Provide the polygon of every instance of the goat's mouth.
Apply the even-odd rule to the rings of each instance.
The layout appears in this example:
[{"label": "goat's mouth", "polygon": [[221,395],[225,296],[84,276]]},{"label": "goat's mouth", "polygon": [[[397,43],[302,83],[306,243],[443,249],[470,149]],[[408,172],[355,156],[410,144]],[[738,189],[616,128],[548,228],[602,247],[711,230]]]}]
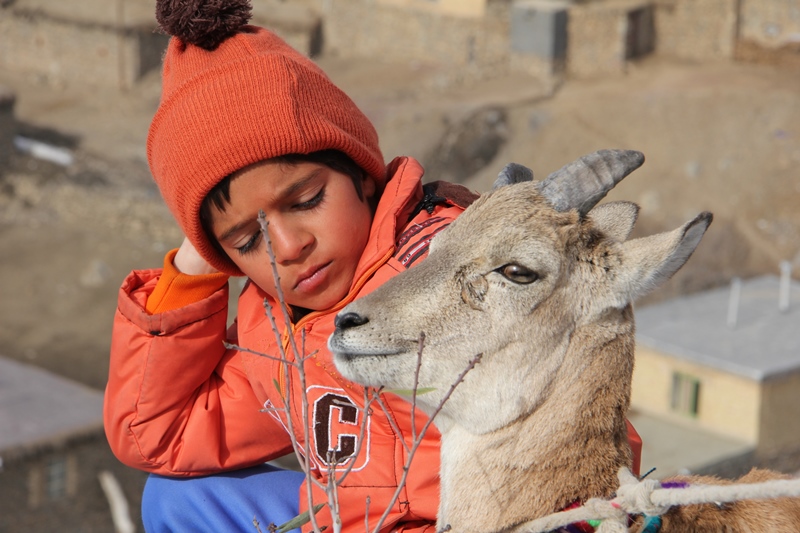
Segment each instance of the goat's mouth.
[{"label": "goat's mouth", "polygon": [[328,341],[328,348],[336,359],[348,362],[359,358],[368,357],[397,355],[407,351],[399,347],[385,346],[367,343],[355,343],[348,340],[342,330],[337,328]]}]

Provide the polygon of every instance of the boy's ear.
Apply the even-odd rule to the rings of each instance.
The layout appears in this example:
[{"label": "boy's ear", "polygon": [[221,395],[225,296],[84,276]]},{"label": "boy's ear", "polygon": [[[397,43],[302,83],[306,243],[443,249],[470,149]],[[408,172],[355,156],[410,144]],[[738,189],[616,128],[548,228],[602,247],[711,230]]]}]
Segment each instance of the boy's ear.
[{"label": "boy's ear", "polygon": [[377,189],[377,185],[374,178],[366,174],[362,182],[362,191],[365,199],[369,200],[375,196]]}]

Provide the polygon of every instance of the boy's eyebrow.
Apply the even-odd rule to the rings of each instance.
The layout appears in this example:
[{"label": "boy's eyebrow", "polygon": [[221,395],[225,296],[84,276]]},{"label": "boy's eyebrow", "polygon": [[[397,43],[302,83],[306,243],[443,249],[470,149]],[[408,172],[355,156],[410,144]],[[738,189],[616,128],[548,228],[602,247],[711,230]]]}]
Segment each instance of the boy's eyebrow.
[{"label": "boy's eyebrow", "polygon": [[[291,184],[284,190],[279,193],[278,200],[290,197],[299,190],[303,188],[310,182],[319,176],[323,169],[317,168],[305,176]],[[222,234],[216,238],[221,242],[226,240],[243,229],[245,227],[251,224],[253,220],[245,220],[235,224],[222,233]]]}]

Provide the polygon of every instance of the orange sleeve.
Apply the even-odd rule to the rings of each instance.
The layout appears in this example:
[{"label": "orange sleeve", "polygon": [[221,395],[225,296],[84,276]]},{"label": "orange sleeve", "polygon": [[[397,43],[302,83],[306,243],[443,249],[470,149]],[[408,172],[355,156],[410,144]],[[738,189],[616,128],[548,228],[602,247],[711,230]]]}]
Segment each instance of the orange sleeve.
[{"label": "orange sleeve", "polygon": [[198,275],[190,275],[182,273],[174,266],[173,262],[178,249],[174,249],[167,253],[164,260],[163,271],[153,291],[146,300],[146,311],[151,315],[168,312],[205,299],[209,297],[222,287],[228,281],[228,275],[221,273]]},{"label": "orange sleeve", "polygon": [[132,272],[124,281],[119,293],[111,340],[109,375],[104,398],[104,421],[106,436],[111,449],[120,461],[133,468],[169,476],[190,476],[205,475],[259,464],[291,452],[291,442],[281,424],[271,416],[260,412],[263,406],[254,393],[238,351],[224,347],[224,341],[234,339],[235,327],[227,328],[229,287],[225,286],[207,298],[172,311],[156,314],[146,313],[145,304],[161,274],[160,269]]}]

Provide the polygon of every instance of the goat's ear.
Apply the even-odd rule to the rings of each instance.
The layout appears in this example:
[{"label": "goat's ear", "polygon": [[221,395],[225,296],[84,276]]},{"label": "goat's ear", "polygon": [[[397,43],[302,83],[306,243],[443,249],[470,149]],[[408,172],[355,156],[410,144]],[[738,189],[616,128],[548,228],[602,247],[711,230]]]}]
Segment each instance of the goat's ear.
[{"label": "goat's ear", "polygon": [[641,152],[629,150],[601,150],[580,158],[549,175],[539,186],[540,191],[555,209],[562,212],[577,209],[581,216],[585,215],[620,181],[644,163],[644,156]]},{"label": "goat's ear", "polygon": [[626,295],[619,295],[626,300],[622,305],[641,297],[659,286],[673,275],[685,264],[696,248],[711,222],[713,217],[710,212],[703,212],[676,230],[632,240],[624,243],[623,273],[617,279],[626,286],[616,288]]},{"label": "goat's ear", "polygon": [[618,201],[602,204],[592,209],[588,215],[595,227],[608,236],[620,242],[626,241],[632,231],[638,217],[639,210],[639,206],[631,202]]},{"label": "goat's ear", "polygon": [[508,163],[503,169],[498,175],[498,176],[491,189],[496,189],[504,186],[527,181],[532,181],[534,177],[532,170],[522,165],[515,163]]}]

